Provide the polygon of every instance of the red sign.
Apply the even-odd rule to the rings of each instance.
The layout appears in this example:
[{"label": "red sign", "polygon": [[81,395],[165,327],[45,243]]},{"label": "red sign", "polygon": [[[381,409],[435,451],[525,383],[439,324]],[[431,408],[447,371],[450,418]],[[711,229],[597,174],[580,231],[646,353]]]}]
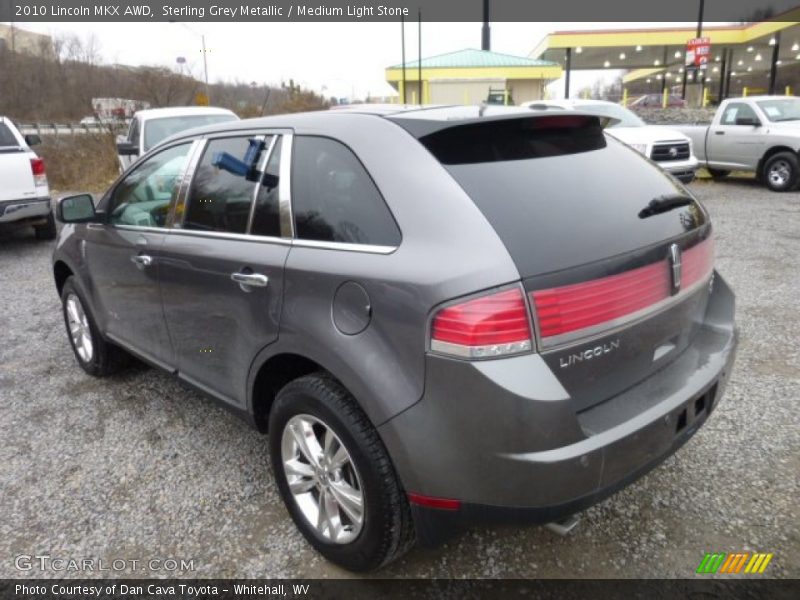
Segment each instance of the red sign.
[{"label": "red sign", "polygon": [[711,47],[711,41],[709,37],[698,38],[690,39],[687,43],[685,61],[685,65],[699,67],[708,63]]}]

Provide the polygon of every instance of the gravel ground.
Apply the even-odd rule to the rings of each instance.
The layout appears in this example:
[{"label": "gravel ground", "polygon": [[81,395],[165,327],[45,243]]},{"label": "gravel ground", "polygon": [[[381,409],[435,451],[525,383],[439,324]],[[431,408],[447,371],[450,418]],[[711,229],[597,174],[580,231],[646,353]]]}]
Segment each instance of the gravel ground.
[{"label": "gravel ground", "polygon": [[[317,556],[298,534],[280,502],[268,464],[265,439],[223,410],[159,371],[138,366],[107,380],[92,379],[77,367],[68,344],[49,268],[51,245],[22,232],[0,236],[0,331],[0,577],[75,576],[64,572],[17,571],[15,556],[40,554],[68,558],[136,559],[167,558],[194,560],[194,570],[135,570],[136,576],[349,577]],[[800,334],[800,193],[774,195],[747,179],[725,182],[698,181],[691,186],[715,217],[719,270],[737,292],[741,345],[728,393],[705,427],[676,455],[635,484],[583,514],[581,524],[564,539],[543,528],[474,529],[439,550],[415,550],[379,574],[392,577],[691,577],[705,552],[750,550],[776,553],[766,573],[774,577],[800,577],[800,435],[800,356],[796,347]]]}]

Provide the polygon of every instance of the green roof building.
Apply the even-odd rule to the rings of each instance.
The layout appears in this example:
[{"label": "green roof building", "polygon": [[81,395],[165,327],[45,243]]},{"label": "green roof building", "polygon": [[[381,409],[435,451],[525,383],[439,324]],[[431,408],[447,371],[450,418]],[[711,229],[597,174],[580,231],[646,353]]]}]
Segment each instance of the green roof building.
[{"label": "green roof building", "polygon": [[480,104],[488,99],[490,92],[495,96],[499,95],[509,103],[519,103],[543,98],[546,84],[561,77],[562,69],[559,63],[475,49],[466,49],[423,59],[406,62],[405,86],[403,80],[403,64],[397,64],[386,69],[386,81],[399,92],[400,101],[415,104]]}]

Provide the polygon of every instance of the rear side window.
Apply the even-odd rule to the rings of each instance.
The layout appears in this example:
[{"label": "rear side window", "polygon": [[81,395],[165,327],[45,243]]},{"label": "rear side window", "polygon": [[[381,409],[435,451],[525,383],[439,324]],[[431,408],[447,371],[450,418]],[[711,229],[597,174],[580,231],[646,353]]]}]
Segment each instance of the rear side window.
[{"label": "rear side window", "polygon": [[553,115],[555,116],[504,120],[495,120],[484,123],[470,124],[449,128],[422,137],[420,141],[442,164],[450,165],[501,162],[576,154],[605,148],[606,142],[599,119],[578,115]]},{"label": "rear side window", "polygon": [[216,166],[221,153],[225,153],[237,159],[242,159],[249,148],[249,137],[233,137],[212,140],[208,143],[193,180],[183,223],[185,229],[244,234],[246,232],[255,188],[255,178]]},{"label": "rear side window", "polygon": [[0,147],[19,146],[19,142],[11,131],[9,127],[4,123],[0,122]]},{"label": "rear side window", "polygon": [[399,229],[375,184],[361,163],[351,150],[341,143],[328,138],[309,136],[296,136],[293,155],[292,204],[297,238],[320,241],[389,246],[398,246],[402,238]]}]

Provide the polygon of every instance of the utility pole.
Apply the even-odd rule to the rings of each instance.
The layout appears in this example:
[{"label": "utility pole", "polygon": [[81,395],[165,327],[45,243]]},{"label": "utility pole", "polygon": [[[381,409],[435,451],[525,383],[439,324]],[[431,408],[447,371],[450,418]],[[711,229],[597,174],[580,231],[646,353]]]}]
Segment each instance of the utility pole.
[{"label": "utility pole", "polygon": [[401,43],[402,65],[402,89],[401,93],[402,97],[402,104],[406,105],[406,85],[407,81],[406,72],[406,64],[405,41],[404,16],[401,13]]},{"label": "utility pole", "polygon": [[421,63],[422,59],[422,24],[421,7],[418,11],[418,73],[419,103],[421,107],[423,104],[423,92],[422,69]]},{"label": "utility pole", "polygon": [[210,96],[208,76],[207,59],[207,53],[204,34],[201,34],[201,39],[203,56],[204,68],[205,89],[206,93],[206,100],[210,106]]},{"label": "utility pole", "polygon": [[483,0],[483,15],[482,38],[482,50],[487,51],[491,50],[490,29],[490,17],[489,0]]}]

